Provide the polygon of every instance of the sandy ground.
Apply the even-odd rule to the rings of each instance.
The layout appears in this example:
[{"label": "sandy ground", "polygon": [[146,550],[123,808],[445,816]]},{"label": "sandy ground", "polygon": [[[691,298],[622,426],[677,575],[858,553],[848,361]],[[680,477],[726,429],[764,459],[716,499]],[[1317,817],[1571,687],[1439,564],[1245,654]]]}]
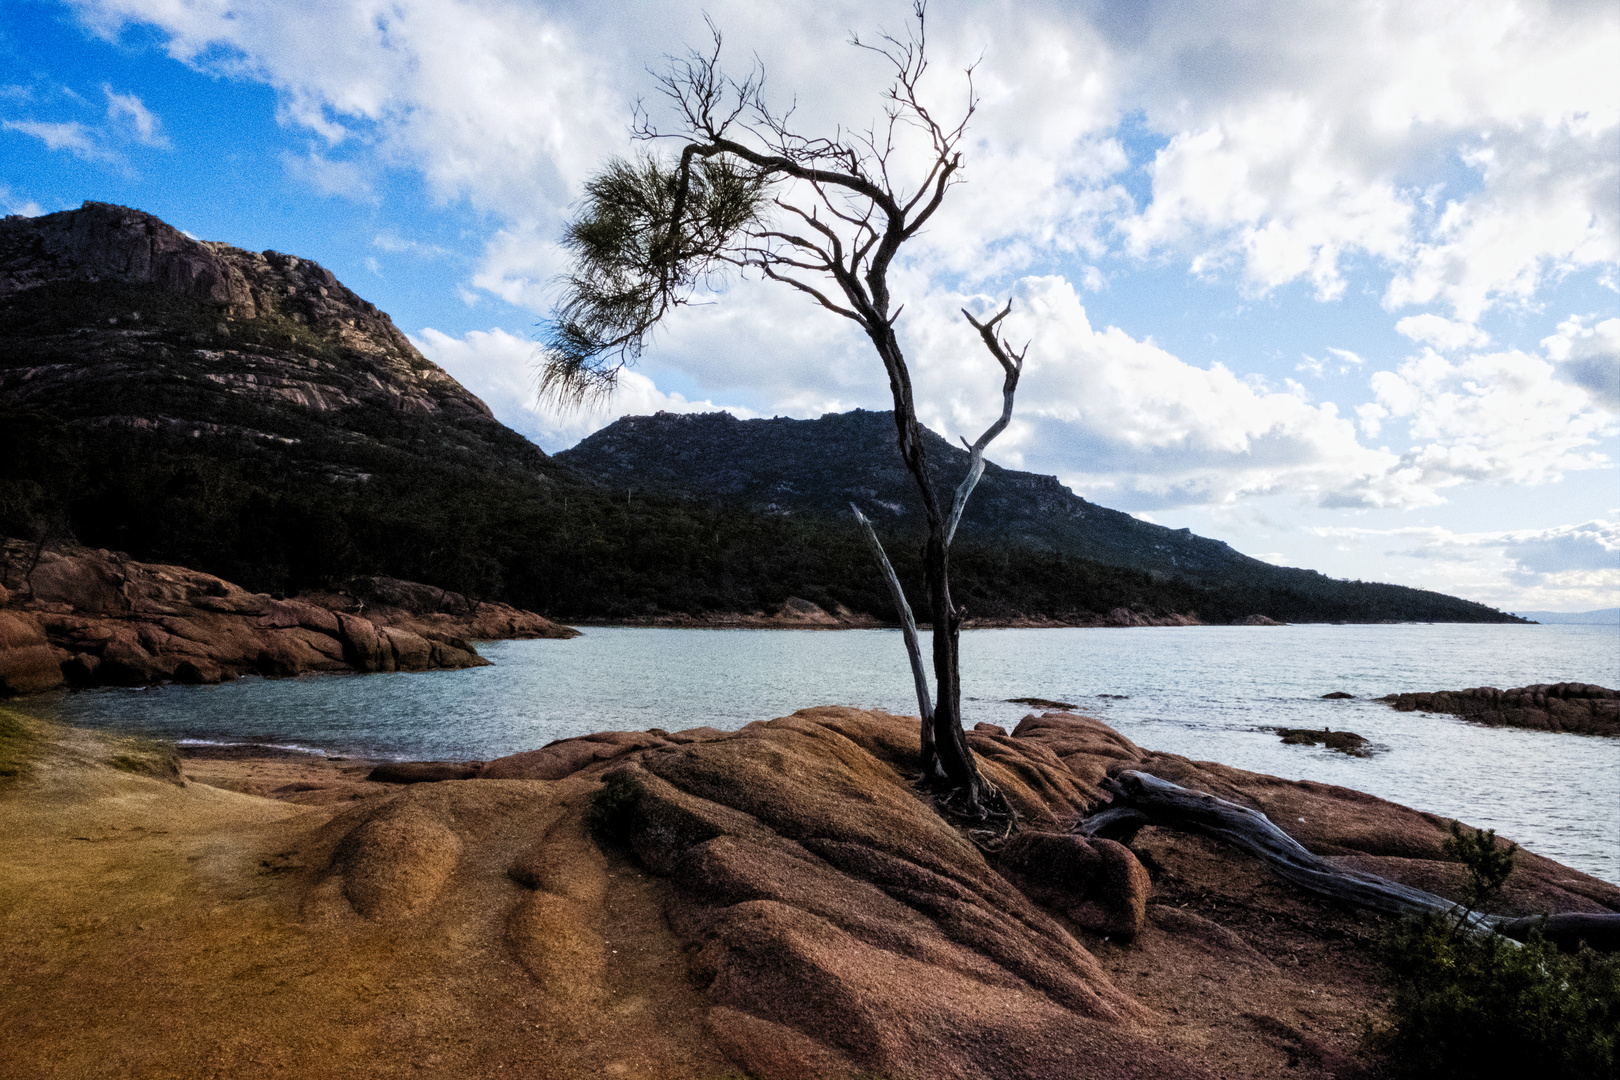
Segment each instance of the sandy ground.
[{"label": "sandy ground", "polygon": [[[721,1077],[729,1070],[699,1026],[704,1006],[684,978],[683,954],[662,919],[660,883],[620,860],[608,862],[600,925],[615,928],[601,941],[610,959],[589,1009],[559,1007],[505,945],[507,913],[528,894],[505,870],[558,808],[566,785],[526,782],[531,810],[504,820],[500,834],[474,852],[427,917],[387,927],[313,908],[307,897],[331,853],[324,827],[338,808],[372,796],[353,763],[284,758],[186,762],[183,785],[104,767],[112,749],[97,736],[70,732],[22,777],[0,783],[0,1032],[0,1076],[9,1078],[502,1076]],[[215,786],[280,793],[273,799]]]},{"label": "sandy ground", "polygon": [[[180,779],[162,776],[163,749],[69,729],[37,729],[22,775],[0,779],[0,1077],[580,1077],[715,1078],[737,1076],[703,1025],[708,1003],[687,978],[686,953],[662,916],[665,884],[613,852],[599,852],[578,826],[578,809],[592,782],[472,781],[432,786],[494,801],[437,900],[416,917],[382,922],[366,921],[321,883],[350,817],[402,790],[363,780],[370,763],[287,754],[187,758]],[[1367,948],[1377,926],[1321,906],[1271,879],[1264,869],[1196,839],[1147,829],[1136,844],[1156,878],[1149,929],[1130,946],[1074,930],[1119,984],[1156,1011],[1151,1036],[1226,1078],[1371,1076],[1358,1057],[1361,1028],[1380,1003]],[[580,917],[555,932],[585,951],[586,962],[559,967],[525,953],[511,929],[534,894],[507,874],[515,862],[543,857],[583,895]]]}]

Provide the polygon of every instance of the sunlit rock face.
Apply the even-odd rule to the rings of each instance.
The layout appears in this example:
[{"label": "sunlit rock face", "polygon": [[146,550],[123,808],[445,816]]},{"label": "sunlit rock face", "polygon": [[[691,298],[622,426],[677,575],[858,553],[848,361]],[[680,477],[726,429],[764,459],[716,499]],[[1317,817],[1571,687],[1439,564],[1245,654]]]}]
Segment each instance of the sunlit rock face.
[{"label": "sunlit rock face", "polygon": [[[540,462],[544,455],[495,422],[487,406],[417,351],[383,311],[361,298],[316,262],[273,251],[249,252],[226,244],[195,240],[148,213],[89,201],[79,209],[34,218],[6,217],[0,224],[0,399],[12,406],[42,408],[86,423],[205,436],[233,436],[263,447],[301,442],[297,421],[316,413],[323,423],[339,422],[354,438],[378,438],[373,413],[470,424],[479,439]],[[294,417],[276,417],[287,405],[297,410]]]}]

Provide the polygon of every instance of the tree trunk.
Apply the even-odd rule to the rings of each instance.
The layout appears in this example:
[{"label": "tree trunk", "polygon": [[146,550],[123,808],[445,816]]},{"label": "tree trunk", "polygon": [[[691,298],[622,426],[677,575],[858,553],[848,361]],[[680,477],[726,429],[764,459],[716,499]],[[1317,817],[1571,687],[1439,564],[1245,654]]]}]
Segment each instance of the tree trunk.
[{"label": "tree trunk", "polygon": [[925,580],[933,629],[932,640],[936,695],[933,713],[933,747],[924,740],[923,777],[949,792],[959,811],[981,820],[993,812],[1010,813],[998,790],[984,781],[962,729],[959,660],[960,616],[952,603],[949,589],[948,534],[950,526],[929,476],[922,430],[916,415],[909,372],[891,326],[885,321],[866,327],[889,373],[899,451],[921,495],[928,534],[924,563]]}]

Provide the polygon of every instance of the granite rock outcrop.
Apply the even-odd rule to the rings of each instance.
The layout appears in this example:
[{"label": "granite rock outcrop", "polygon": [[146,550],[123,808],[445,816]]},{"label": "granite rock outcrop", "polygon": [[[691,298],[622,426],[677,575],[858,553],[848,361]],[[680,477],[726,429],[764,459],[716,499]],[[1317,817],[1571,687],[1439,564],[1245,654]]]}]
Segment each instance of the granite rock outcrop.
[{"label": "granite rock outcrop", "polygon": [[214,576],[181,567],[142,562],[111,552],[80,547],[49,548],[5,539],[0,554],[0,696],[38,692],[62,686],[143,685],[161,682],[213,683],[247,674],[282,677],[312,672],[382,672],[464,668],[487,664],[470,645],[472,639],[570,637],[578,632],[537,615],[497,603],[474,603],[455,593],[386,578],[366,579],[343,593],[327,592],[284,598],[249,591]]},{"label": "granite rock outcrop", "polygon": [[1391,694],[1381,699],[1398,711],[1447,713],[1490,726],[1508,726],[1549,731],[1620,737],[1620,692],[1597,685],[1566,683],[1540,684],[1503,690],[1488,686],[1454,691]]}]

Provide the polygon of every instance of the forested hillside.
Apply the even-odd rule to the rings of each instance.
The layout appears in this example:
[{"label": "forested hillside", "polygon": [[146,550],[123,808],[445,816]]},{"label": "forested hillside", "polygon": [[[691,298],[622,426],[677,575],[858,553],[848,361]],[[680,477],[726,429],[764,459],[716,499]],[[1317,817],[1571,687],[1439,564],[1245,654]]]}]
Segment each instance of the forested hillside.
[{"label": "forested hillside", "polygon": [[[791,595],[888,619],[894,614],[862,540],[835,512],[785,513],[760,500],[586,473],[550,457],[495,420],[481,401],[420,355],[382,313],[309,260],[191,240],[149,214],[88,203],[81,211],[0,221],[0,533],[42,542],[69,539],[214,573],[253,589],[286,593],[375,573],[420,581],[570,619],[630,619],[675,612],[770,611]],[[1169,563],[1130,548],[1071,550],[1031,524],[1010,543],[978,524],[1024,496],[1021,475],[992,470],[954,558],[956,587],[973,618],[1071,618],[1122,607],[1149,615],[1192,614],[1205,619],[1498,621],[1508,616],[1451,597],[1396,587],[1335,582],[1307,571],[1278,572],[1211,541],[1182,536]],[[900,574],[916,586],[918,556],[912,518],[898,512],[881,523]],[[672,441],[639,454],[649,462],[688,452]],[[1153,529],[1124,515],[1083,503],[1084,513]],[[867,413],[850,422],[869,426],[882,415]],[[1040,498],[1075,498],[1040,488]]]}]

